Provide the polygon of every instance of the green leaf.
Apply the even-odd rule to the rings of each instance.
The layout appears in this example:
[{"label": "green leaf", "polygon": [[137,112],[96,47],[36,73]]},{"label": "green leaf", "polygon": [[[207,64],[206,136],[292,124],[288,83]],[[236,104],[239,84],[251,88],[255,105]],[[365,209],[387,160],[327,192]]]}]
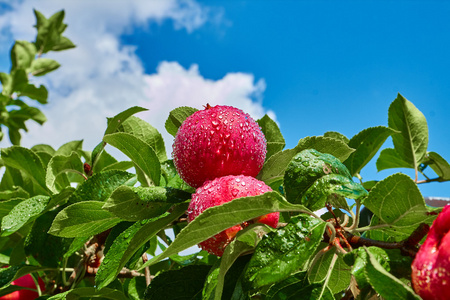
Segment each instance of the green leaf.
[{"label": "green leaf", "polygon": [[97,299],[125,300],[129,300],[123,293],[123,292],[116,289],[109,288],[105,288],[101,290],[101,291],[93,287],[79,287],[47,298],[45,299],[50,300],[55,300],[78,299]]},{"label": "green leaf", "polygon": [[328,137],[336,139],[341,141],[347,144],[349,143],[349,139],[344,135],[338,132],[332,131],[328,131],[323,134],[324,137]]},{"label": "green leaf", "polygon": [[166,186],[170,186],[170,187],[182,190],[193,193],[195,192],[195,190],[182,180],[179,175],[175,167],[172,159],[161,163],[161,167],[162,179],[161,185]]},{"label": "green leaf", "polygon": [[[343,255],[339,254],[333,266],[331,264],[333,260],[333,256],[336,255],[336,251],[331,250],[324,253],[314,264],[309,272],[308,278],[311,283],[319,283],[324,282],[327,276],[331,276],[326,285],[330,290],[334,294],[338,293],[344,290],[349,286],[351,278],[351,267],[344,262]],[[332,269],[331,273],[328,272],[331,267]]]},{"label": "green leaf", "polygon": [[108,125],[106,130],[105,131],[104,135],[115,133],[119,127],[121,125],[130,117],[135,114],[139,112],[145,111],[148,109],[142,107],[134,106],[118,114],[112,118],[108,120]]},{"label": "green leaf", "polygon": [[71,155],[72,152],[80,152],[82,149],[83,140],[75,140],[66,143],[59,147],[55,153],[53,154],[56,155],[62,155],[64,156]]},{"label": "green leaf", "polygon": [[41,125],[47,121],[47,119],[43,113],[38,109],[34,107],[32,107],[26,106],[28,107],[24,107],[19,110],[11,110],[9,113],[9,117],[17,122],[25,121],[29,119],[31,119],[35,121],[39,124]]},{"label": "green leaf", "polygon": [[109,198],[113,191],[118,187],[122,185],[128,185],[133,186],[136,182],[136,178],[134,174],[128,173],[124,171],[111,170],[109,171],[105,171],[95,174],[87,180],[81,184],[70,198],[68,203],[74,203],[78,202],[91,200],[100,201],[104,201]]},{"label": "green leaf", "polygon": [[54,48],[61,50],[59,45],[62,41],[61,40],[61,35],[64,31],[67,25],[63,23],[64,15],[64,10],[60,11],[54,14],[48,19],[43,15],[40,11],[34,10],[37,21],[36,27],[38,32],[36,38],[35,44],[38,51],[42,53],[46,53]]},{"label": "green leaf", "polygon": [[145,293],[144,300],[155,300],[160,299],[163,294],[165,299],[202,299],[201,292],[207,275],[211,267],[206,265],[194,265],[185,267],[179,270],[169,271],[164,272],[157,276],[148,287]]},{"label": "green leaf", "polygon": [[70,248],[73,239],[62,238],[47,234],[47,232],[50,228],[53,221],[59,210],[57,210],[47,212],[36,219],[29,234],[27,236],[25,240],[24,248],[27,255],[32,255],[41,265],[55,268],[62,265],[62,260],[65,254]]},{"label": "green leaf", "polygon": [[133,255],[139,249],[154,236],[172,222],[180,217],[185,211],[188,205],[186,204],[181,204],[174,209],[171,213],[153,219],[143,220],[134,224],[120,234],[111,246],[98,270],[95,280],[98,289],[102,289],[112,282],[117,275]]},{"label": "green leaf", "polygon": [[58,43],[53,46],[51,50],[54,51],[60,51],[69,49],[74,48],[76,47],[71,40],[66,37],[62,36],[61,36]]},{"label": "green leaf", "polygon": [[306,215],[300,215],[292,218],[286,226],[268,234],[258,245],[248,265],[244,275],[246,285],[254,289],[273,284],[288,277],[290,275],[299,271],[304,271],[322,239],[326,227],[326,223],[319,219]]},{"label": "green leaf", "polygon": [[168,133],[175,137],[176,133],[177,133],[178,129],[187,117],[188,117],[197,111],[199,111],[197,109],[190,107],[182,106],[184,107],[180,107],[176,108],[170,112],[169,116],[165,123],[165,127]]},{"label": "green leaf", "polygon": [[443,180],[450,180],[450,164],[443,158],[438,154],[435,152],[428,152],[426,157],[426,161],[425,164],[431,167],[439,177]]},{"label": "green leaf", "polygon": [[271,186],[275,183],[281,184],[285,171],[293,157],[300,152],[307,149],[314,149],[320,152],[330,154],[336,157],[342,161],[346,159],[354,150],[341,141],[328,137],[315,136],[311,137],[306,137],[300,140],[298,144],[295,148],[282,151],[271,156],[266,162],[257,177],[260,180]]},{"label": "green leaf", "polygon": [[273,285],[268,292],[267,297],[268,300],[297,300],[295,299],[314,300],[322,299],[325,300],[333,300],[335,299],[333,295],[328,287],[324,290],[323,285],[318,283],[310,284],[307,277],[307,272],[300,272],[288,277],[288,278]]},{"label": "green leaf", "polygon": [[265,116],[257,121],[260,126],[263,133],[267,141],[267,149],[266,160],[271,156],[277,152],[282,151],[285,146],[285,141],[278,126],[275,121],[273,121],[267,114]]},{"label": "green leaf", "polygon": [[2,84],[2,95],[10,97],[9,96],[14,92],[13,89],[13,77],[9,74],[2,72],[0,72],[0,81]]},{"label": "green leaf", "polygon": [[16,205],[2,220],[1,225],[1,229],[2,231],[1,236],[7,236],[13,233],[19,229],[26,224],[33,221],[42,214],[46,207],[51,197],[45,196],[36,196],[25,200]]},{"label": "green leaf", "polygon": [[85,201],[70,205],[64,209],[56,216],[48,233],[60,237],[82,237],[95,235],[112,227],[121,221],[120,219],[116,217],[111,213],[102,209],[104,203],[100,201]]},{"label": "green leaf", "polygon": [[4,288],[4,287],[8,285],[13,281],[27,274],[47,269],[43,267],[32,266],[28,265],[22,265],[24,264],[20,265],[10,266],[6,268],[0,268],[0,287]]},{"label": "green leaf", "polygon": [[[79,156],[76,152],[72,152],[72,154],[67,156],[59,155],[53,156],[48,165],[47,169],[46,180],[46,184],[49,189],[54,193],[58,193],[59,191],[56,186],[56,179],[60,174],[64,174],[68,172],[72,172],[77,174],[83,177],[83,164]],[[71,183],[67,182],[67,186]]]},{"label": "green leaf", "polygon": [[[6,190],[0,191],[0,200],[8,200],[14,198],[29,198],[29,193],[26,191],[20,186],[16,186],[11,190]],[[1,201],[0,204],[2,203]]]},{"label": "green leaf", "polygon": [[413,165],[406,161],[401,157],[395,149],[391,148],[387,148],[382,150],[376,162],[376,166],[378,171],[379,171],[391,168],[413,168]]},{"label": "green leaf", "polygon": [[244,230],[238,232],[235,239],[231,241],[229,245],[225,248],[224,253],[220,260],[220,263],[213,266],[209,274],[203,289],[203,299],[222,299],[222,294],[225,282],[225,276],[236,260],[242,255],[254,249],[265,234],[275,230],[267,225],[258,224],[254,224],[254,226],[245,228]]},{"label": "green leaf", "polygon": [[127,133],[120,132],[116,133],[105,135],[103,139],[106,142],[117,148],[131,159],[140,169],[154,185],[159,185],[160,181],[161,171],[159,160],[154,150],[146,143],[137,137]]},{"label": "green leaf", "polygon": [[11,50],[11,65],[12,63],[11,70],[20,69],[25,69],[29,68],[36,55],[36,49],[35,45],[27,41],[16,41]]},{"label": "green leaf", "polygon": [[46,58],[38,58],[34,60],[33,60],[30,67],[29,72],[34,76],[41,76],[53,71],[59,68],[60,64],[56,61],[52,59]]},{"label": "green leaf", "polygon": [[20,91],[19,95],[21,96],[25,96],[38,101],[38,102],[42,104],[47,104],[48,92],[45,86],[41,85],[38,87],[32,84],[28,84],[22,89]]},{"label": "green leaf", "polygon": [[0,218],[2,218],[7,215],[8,215],[11,210],[18,204],[25,200],[24,198],[13,198],[15,199],[11,199],[4,201],[0,201]]},{"label": "green leaf", "polygon": [[152,265],[170,256],[199,243],[213,236],[222,231],[235,225],[269,213],[275,212],[294,211],[306,212],[310,211],[303,206],[289,203],[278,192],[268,192],[258,196],[238,198],[224,204],[206,209],[205,211],[183,228],[176,238],[165,251],[147,262],[139,268],[142,269],[146,266]]},{"label": "green leaf", "polygon": [[42,190],[47,191],[47,188],[45,182],[45,173],[43,165],[40,159],[37,154],[30,150],[26,148],[18,146],[14,146],[7,148],[1,148],[1,157],[5,164],[6,165],[17,169],[22,171],[32,179]]},{"label": "green leaf", "polygon": [[[287,168],[284,177],[284,184],[287,200],[292,203],[300,203],[312,210],[316,210],[324,207],[327,201],[331,201],[335,198],[330,196],[334,194],[353,199],[358,199],[367,195],[367,191],[363,188],[361,184],[353,182],[352,177],[346,167],[336,158],[329,154],[323,154],[313,149],[309,149],[301,152],[294,156]],[[336,207],[348,209],[347,205],[340,205]]]},{"label": "green leaf", "polygon": [[399,173],[397,173],[386,178],[375,185],[370,192],[368,197],[364,200],[364,205],[370,210],[379,218],[377,229],[394,236],[398,239],[402,239],[408,236],[422,223],[430,223],[434,220],[436,216],[430,216],[426,207],[425,202],[416,184],[409,176]]},{"label": "green leaf", "polygon": [[387,300],[406,299],[422,299],[416,294],[415,294],[411,287],[410,287],[394,276],[385,270],[380,264],[371,252],[365,247],[368,257],[367,264],[365,269],[365,273],[370,283],[373,287],[383,298]]},{"label": "green leaf", "polygon": [[139,138],[145,142],[152,147],[161,162],[166,161],[167,159],[166,151],[163,138],[156,128],[155,128],[148,123],[141,119],[135,116],[131,116],[119,127],[117,131],[129,133]]},{"label": "green leaf", "polygon": [[428,126],[424,115],[409,101],[399,94],[398,94],[397,98],[392,102],[389,108],[389,116],[388,121],[389,127],[400,132],[396,134],[392,134],[392,137],[395,149],[402,159],[412,165],[416,170],[426,154],[428,143]]},{"label": "green leaf", "polygon": [[170,188],[158,187],[136,187],[120,186],[113,192],[108,200],[104,204],[103,208],[124,220],[133,221],[157,217],[165,212],[174,204],[183,202],[191,198],[191,194],[183,191]]},{"label": "green leaf", "polygon": [[351,175],[354,176],[359,173],[364,166],[371,160],[390,135],[396,132],[392,129],[387,127],[381,126],[367,128],[360,132],[352,138],[348,143],[349,147],[356,149],[344,162],[344,163],[349,170]]}]

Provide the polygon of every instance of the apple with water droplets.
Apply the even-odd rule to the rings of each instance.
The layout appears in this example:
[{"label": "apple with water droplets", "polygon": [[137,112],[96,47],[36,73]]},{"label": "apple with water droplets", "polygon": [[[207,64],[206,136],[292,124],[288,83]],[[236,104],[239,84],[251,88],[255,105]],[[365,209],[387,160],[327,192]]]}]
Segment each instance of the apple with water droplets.
[{"label": "apple with water droplets", "polygon": [[438,300],[450,299],[450,205],[445,206],[432,225],[425,241],[420,248],[412,264],[412,281],[414,290],[425,300],[429,300],[433,299]]},{"label": "apple with water droplets", "polygon": [[266,155],[266,139],[257,122],[241,110],[230,106],[212,106],[207,105],[205,109],[197,111],[186,119],[179,128],[173,144],[173,161],[179,175],[186,183],[195,188],[199,187],[208,180],[229,175],[244,175],[256,177],[264,163]]},{"label": "apple with water droplets", "polygon": [[[194,193],[187,212],[189,223],[193,220],[208,208],[223,204],[237,198],[251,196],[256,196],[273,190],[263,182],[249,176],[241,175],[228,175],[207,182]],[[279,219],[279,212],[274,212],[234,226],[225,230],[206,240],[200,243],[199,246],[210,253],[218,256],[222,256],[225,248],[228,245],[238,232],[250,224],[256,222],[266,224],[274,228],[277,227]]]}]

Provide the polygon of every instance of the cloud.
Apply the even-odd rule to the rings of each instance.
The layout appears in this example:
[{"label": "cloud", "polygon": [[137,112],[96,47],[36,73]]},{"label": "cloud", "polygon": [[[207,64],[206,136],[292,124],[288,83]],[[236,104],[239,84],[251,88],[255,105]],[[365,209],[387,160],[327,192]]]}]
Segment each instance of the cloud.
[{"label": "cloud", "polygon": [[[120,44],[120,34],[131,31],[136,26],[146,26],[152,22],[160,23],[166,20],[172,20],[175,30],[185,30],[187,34],[210,22],[216,23],[222,16],[221,10],[205,7],[192,0],[174,1],[64,1],[40,1],[36,8],[47,16],[63,8],[67,11],[65,21],[69,26],[65,33],[78,47],[67,51],[51,53],[50,57],[61,63],[62,67],[56,71],[45,76],[33,79],[38,83],[42,81],[49,89],[49,104],[41,107],[49,120],[42,126],[28,122],[29,132],[23,136],[22,144],[28,147],[42,142],[57,147],[71,140],[84,139],[84,149],[91,149],[100,141],[106,126],[106,119],[131,106],[140,105],[150,110],[139,115],[161,131],[164,135],[169,149],[172,138],[164,131],[164,123],[170,110],[181,105],[200,108],[207,103],[237,106],[258,119],[266,113],[275,118],[274,112],[267,112],[262,105],[262,96],[265,89],[265,83],[263,79],[256,80],[252,74],[240,73],[228,73],[216,81],[203,77],[195,64],[186,69],[176,62],[161,62],[154,74],[145,74],[141,58],[136,55],[134,46]],[[8,44],[12,45],[12,38],[30,40],[35,36],[33,9],[37,2],[29,0],[19,2],[10,2],[11,9],[0,17],[0,32],[8,31],[12,37]]]}]

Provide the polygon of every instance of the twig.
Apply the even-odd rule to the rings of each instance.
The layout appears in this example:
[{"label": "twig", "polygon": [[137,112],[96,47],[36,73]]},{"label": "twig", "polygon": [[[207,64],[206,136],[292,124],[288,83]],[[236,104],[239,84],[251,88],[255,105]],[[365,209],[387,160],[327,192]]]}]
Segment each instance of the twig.
[{"label": "twig", "polygon": [[[149,267],[148,266],[144,268],[144,272],[146,280],[146,286],[149,286],[151,282],[152,279]],[[145,264],[148,260],[147,254],[145,252],[142,256],[143,261]]]}]

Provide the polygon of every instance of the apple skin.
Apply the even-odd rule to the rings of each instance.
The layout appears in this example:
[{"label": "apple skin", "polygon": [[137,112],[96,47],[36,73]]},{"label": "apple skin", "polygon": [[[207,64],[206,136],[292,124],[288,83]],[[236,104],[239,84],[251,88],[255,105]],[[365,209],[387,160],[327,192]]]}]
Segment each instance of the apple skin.
[{"label": "apple skin", "polygon": [[206,181],[229,175],[245,175],[255,177],[260,171],[266,158],[267,144],[265,137],[257,122],[241,110],[230,106],[212,106],[207,105],[206,109],[197,111],[186,119],[178,129],[173,145],[173,161],[179,175],[186,183],[195,188],[202,186]]},{"label": "apple skin", "polygon": [[[0,300],[31,300],[35,299],[39,297],[38,293],[30,290],[22,289],[24,290],[21,290],[15,291],[7,295],[0,297]],[[14,285],[26,287],[36,289],[36,286],[34,281],[30,274],[21,277],[13,281],[11,284]],[[43,280],[39,278],[38,282],[42,291],[46,288],[45,287]]]},{"label": "apple skin", "polygon": [[446,300],[450,299],[450,205],[446,205],[433,223],[425,241],[420,248],[412,264],[412,280],[414,291],[425,300]]}]

